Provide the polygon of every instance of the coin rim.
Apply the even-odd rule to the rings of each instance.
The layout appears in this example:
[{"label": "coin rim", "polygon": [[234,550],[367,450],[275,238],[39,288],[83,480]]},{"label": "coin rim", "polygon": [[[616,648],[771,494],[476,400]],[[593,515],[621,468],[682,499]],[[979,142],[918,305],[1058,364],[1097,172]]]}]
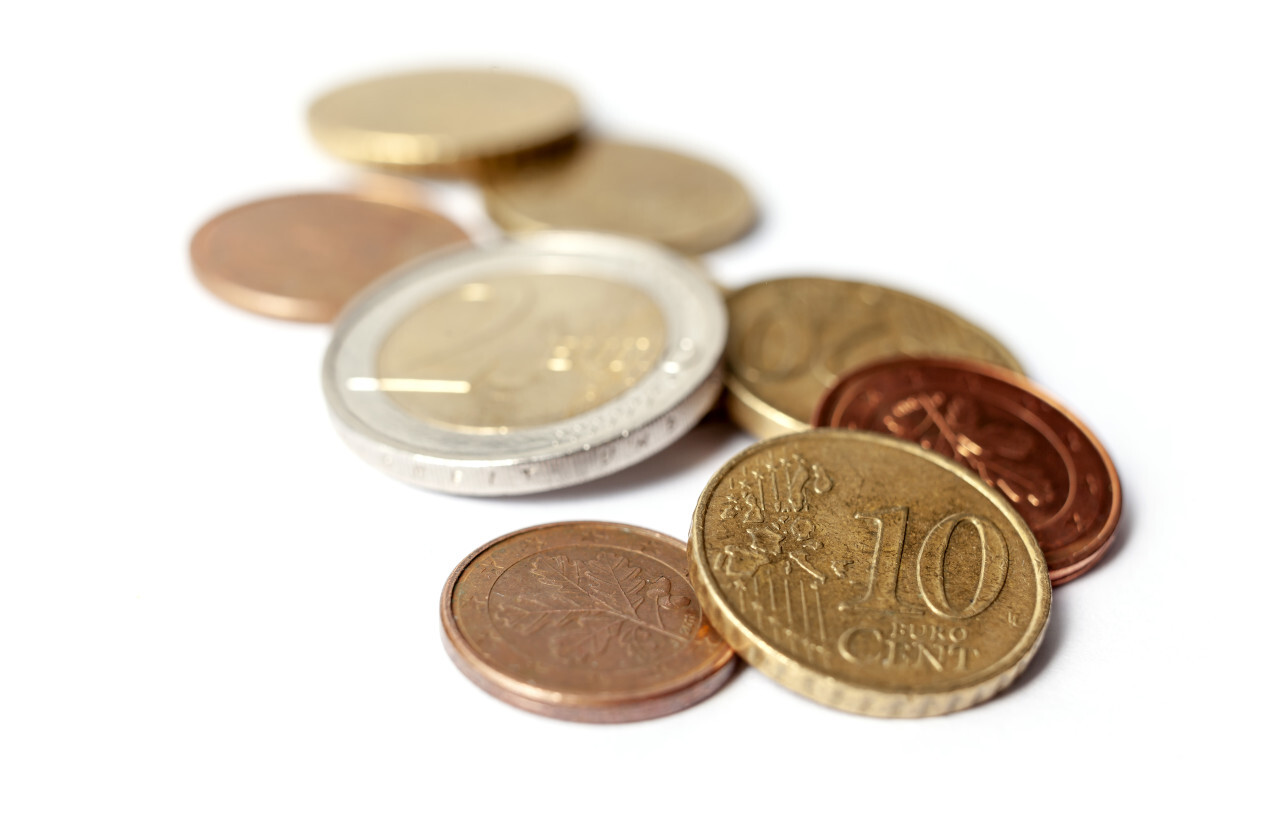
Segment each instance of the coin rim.
[{"label": "coin rim", "polygon": [[[732,418],[745,430],[765,440],[780,435],[813,428],[808,424],[808,418],[795,418],[771,404],[751,388],[746,380],[740,377],[734,363],[734,357],[727,339],[725,357],[725,383],[727,398],[726,404]],[[1008,365],[992,363],[990,365],[1021,374],[1024,370],[1021,363],[1004,344],[985,329],[951,308],[917,295],[876,282],[819,275],[773,275],[740,287],[725,296],[725,302],[730,318],[730,337],[733,333],[733,313],[732,302],[748,290],[768,285],[777,285],[782,282],[833,282],[844,285],[874,287],[899,297],[922,303],[946,313],[969,327],[1006,355]],[[898,356],[890,355],[865,363],[865,367]]]},{"label": "coin rim", "polygon": [[455,589],[465,569],[487,551],[510,539],[547,529],[574,526],[603,526],[636,532],[689,554],[688,544],[666,534],[638,526],[606,521],[575,520],[539,524],[501,535],[476,549],[457,565],[446,580],[440,599],[441,637],[447,654],[462,674],[487,693],[513,706],[541,715],[570,721],[593,723],[621,723],[658,718],[688,708],[713,694],[731,678],[737,665],[736,655],[727,642],[723,642],[721,654],[707,665],[706,672],[686,681],[655,685],[633,693],[617,692],[595,696],[581,693],[560,693],[519,681],[488,664],[462,634],[452,604]]},{"label": "coin rim", "polygon": [[[977,477],[950,460],[909,442],[875,432],[848,429],[820,428],[759,441],[735,455],[708,481],[695,508],[690,529],[690,580],[712,625],[744,661],[785,687],[819,703],[848,712],[879,717],[912,718],[952,713],[986,701],[1008,686],[1025,670],[1045,636],[1052,605],[1052,593],[1046,561],[1028,525],[1006,500]],[[738,464],[768,447],[785,446],[790,439],[817,436],[857,439],[877,445],[885,445],[922,458],[967,482],[995,505],[1031,547],[1027,548],[1035,580],[1037,600],[1032,619],[1018,643],[976,682],[947,692],[892,692],[859,685],[805,665],[787,655],[759,635],[735,613],[711,575],[703,532],[705,520],[715,490]]]}]

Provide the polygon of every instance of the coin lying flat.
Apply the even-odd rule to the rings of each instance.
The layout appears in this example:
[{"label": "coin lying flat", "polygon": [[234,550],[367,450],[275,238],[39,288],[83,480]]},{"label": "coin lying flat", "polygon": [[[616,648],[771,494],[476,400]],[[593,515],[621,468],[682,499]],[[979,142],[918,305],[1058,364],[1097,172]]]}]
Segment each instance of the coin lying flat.
[{"label": "coin lying flat", "polygon": [[1027,525],[1001,495],[952,460],[891,436],[843,429],[821,429],[765,440],[739,453],[711,479],[700,498],[692,521],[690,555],[692,584],[712,624],[743,659],[783,685],[823,704],[861,714],[895,717],[939,715],[981,703],[1011,683],[1027,665],[1044,635],[1052,595],[1045,559]]},{"label": "coin lying flat", "polygon": [[1020,372],[1021,368],[1010,352],[987,333],[944,308],[911,295],[871,284],[823,278],[783,278],[756,282],[729,296],[730,337],[726,353],[727,407],[732,418],[746,430],[762,438],[809,428],[809,420],[821,395],[844,372],[880,359],[901,356],[940,356],[978,359]]},{"label": "coin lying flat", "polygon": [[582,126],[582,113],[575,93],[559,83],[529,75],[491,70],[435,70],[378,77],[333,90],[313,103],[307,116],[311,133],[322,148],[340,158],[362,164],[426,168],[445,166],[535,148],[569,137]]},{"label": "coin lying flat", "polygon": [[1030,381],[1006,370],[960,360],[896,359],[869,366],[844,375],[823,397],[813,417],[813,425],[864,429],[887,433],[919,444],[965,465],[1005,496],[1029,524],[1045,554],[1054,586],[1062,584],[1092,567],[1112,543],[1121,511],[1121,491],[1117,472],[1105,449],[1087,427]]},{"label": "coin lying flat", "polygon": [[703,253],[723,245],[745,232],[755,220],[755,208],[749,193],[739,181],[723,170],[704,161],[662,149],[602,139],[588,139],[558,150],[526,154],[486,166],[486,204],[492,218],[507,230],[522,231],[552,228],[588,230],[623,234],[656,241],[687,253]]},{"label": "coin lying flat", "polygon": [[685,258],[655,245],[618,237],[584,233],[549,232],[424,260],[403,270],[353,304],[336,327],[324,365],[325,393],[338,431],[358,454],[392,476],[423,487],[463,494],[520,494],[567,486],[612,473],[658,452],[688,430],[713,404],[720,390],[720,363],[728,324],[721,297],[700,268]]},{"label": "coin lying flat", "polygon": [[513,705],[543,715],[585,722],[626,722],[657,717],[691,706],[716,691],[732,674],[734,655],[707,622],[688,582],[685,543],[641,528],[601,522],[563,522],[533,527],[498,538],[469,555],[452,573],[441,596],[445,648],[460,670],[485,691]]},{"label": "coin lying flat", "polygon": [[285,196],[256,201],[225,212],[202,226],[192,239],[190,253],[197,279],[219,298],[251,312],[290,320],[321,322],[332,320],[343,306],[363,287],[406,261],[443,248],[469,242],[465,233],[448,219],[429,211],[344,194],[315,193]]}]

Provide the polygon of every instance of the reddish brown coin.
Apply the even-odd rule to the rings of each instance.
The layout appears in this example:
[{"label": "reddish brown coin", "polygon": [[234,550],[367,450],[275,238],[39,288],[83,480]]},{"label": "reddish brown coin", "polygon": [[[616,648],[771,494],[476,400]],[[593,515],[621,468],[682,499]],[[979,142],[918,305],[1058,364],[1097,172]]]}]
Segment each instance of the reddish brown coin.
[{"label": "reddish brown coin", "polygon": [[962,360],[901,358],[885,361],[846,374],[823,395],[813,418],[813,426],[844,427],[882,432],[913,441],[963,463],[1007,497],[1030,526],[1046,556],[1053,585],[1061,585],[1094,566],[1112,542],[1120,516],[1121,490],[1115,467],[1097,438],[1075,417],[1026,378],[997,367]]},{"label": "reddish brown coin", "polygon": [[575,721],[616,723],[659,717],[693,705],[719,689],[733,672],[734,654],[710,626],[689,583],[686,545],[675,538],[637,527],[601,522],[564,522],[537,526],[502,536],[472,553],[453,571],[442,593],[441,610],[446,650],[460,670],[485,691],[514,706],[543,715]]},{"label": "reddish brown coin", "polygon": [[196,276],[206,288],[227,302],[259,314],[299,321],[322,322],[331,320],[354,295],[378,277],[415,257],[468,241],[466,234],[448,219],[432,212],[344,194],[321,193],[284,196],[256,201],[225,212],[205,224],[192,239],[190,253]]}]

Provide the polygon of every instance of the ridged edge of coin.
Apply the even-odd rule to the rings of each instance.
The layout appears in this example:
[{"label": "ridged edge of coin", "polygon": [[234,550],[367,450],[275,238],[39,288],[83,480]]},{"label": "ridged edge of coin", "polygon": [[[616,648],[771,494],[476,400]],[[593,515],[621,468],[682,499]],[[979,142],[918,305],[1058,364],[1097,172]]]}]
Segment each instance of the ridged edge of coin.
[{"label": "ridged edge of coin", "polygon": [[[733,457],[709,480],[696,505],[690,528],[690,579],[702,608],[712,625],[744,661],[784,687],[821,704],[855,714],[888,718],[918,718],[952,713],[985,702],[1013,683],[1029,664],[1046,636],[1051,611],[1052,589],[1046,562],[1030,529],[1005,498],[951,460],[911,443],[891,436],[857,430],[822,428],[757,442]],[[1028,553],[1033,563],[1039,563],[1036,614],[1039,624],[1025,653],[1008,667],[994,666],[990,676],[963,690],[941,693],[893,693],[860,687],[805,666],[753,636],[749,627],[735,615],[713,581],[709,579],[701,522],[707,514],[713,490],[735,466],[764,447],[783,444],[787,438],[811,435],[853,436],[864,437],[926,459],[961,478],[988,497],[1034,546]]]},{"label": "ridged edge of coin", "polygon": [[449,658],[463,675],[482,690],[500,701],[541,716],[582,723],[616,724],[655,719],[692,707],[715,693],[732,677],[738,665],[736,654],[727,650],[722,660],[710,665],[707,674],[688,683],[652,687],[633,695],[581,696],[591,704],[568,704],[562,694],[550,694],[514,679],[487,665],[462,635],[452,611],[453,591],[466,568],[491,547],[507,539],[547,528],[568,525],[619,525],[654,536],[688,552],[688,545],[669,535],[638,526],[597,521],[574,520],[540,524],[504,534],[477,548],[457,565],[447,579],[440,597],[441,639]]}]

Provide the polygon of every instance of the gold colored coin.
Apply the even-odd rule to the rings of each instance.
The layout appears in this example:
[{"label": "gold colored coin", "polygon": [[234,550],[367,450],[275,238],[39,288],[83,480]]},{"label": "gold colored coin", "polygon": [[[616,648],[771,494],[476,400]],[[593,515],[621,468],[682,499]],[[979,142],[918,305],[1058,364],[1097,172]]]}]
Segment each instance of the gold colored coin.
[{"label": "gold colored coin", "polygon": [[984,361],[1021,373],[1021,367],[1009,351],[986,332],[944,308],[911,295],[868,283],[822,278],[780,278],[752,284],[729,296],[730,334],[727,350],[727,407],[731,417],[742,427],[762,438],[810,428],[809,420],[821,396],[843,373],[881,359],[901,356],[966,358]]},{"label": "gold colored coin", "polygon": [[908,442],[870,432],[822,429],[761,441],[736,456],[711,479],[698,502],[691,528],[691,572],[695,591],[712,624],[741,657],[779,683],[818,702],[850,712],[885,717],[914,717],[945,714],[985,701],[1010,684],[1025,669],[1044,635],[1052,594],[1046,562],[1028,526],[1000,494],[953,461]]},{"label": "gold colored coin", "polygon": [[489,70],[436,70],[379,77],[336,89],[312,103],[308,117],[311,133],[322,148],[340,158],[357,163],[430,169],[536,148],[569,137],[581,127],[582,115],[576,95],[564,85],[533,76]]},{"label": "gold colored coin", "polygon": [[687,253],[703,253],[724,245],[746,231],[755,220],[755,207],[749,194],[738,180],[717,166],[670,151],[609,140],[592,139],[559,149],[514,157],[489,165],[485,178],[487,207],[492,218],[510,232],[554,228],[577,229],[629,235],[656,241]]},{"label": "gold colored coin", "polygon": [[410,414],[426,422],[458,428],[492,432],[539,425],[580,415],[617,397],[650,371],[666,349],[666,328],[659,307],[641,291],[620,282],[574,275],[516,275],[463,284],[419,306],[389,333],[378,355],[378,374],[383,383],[430,384],[468,384],[467,392],[439,388],[388,392],[394,401]]}]

